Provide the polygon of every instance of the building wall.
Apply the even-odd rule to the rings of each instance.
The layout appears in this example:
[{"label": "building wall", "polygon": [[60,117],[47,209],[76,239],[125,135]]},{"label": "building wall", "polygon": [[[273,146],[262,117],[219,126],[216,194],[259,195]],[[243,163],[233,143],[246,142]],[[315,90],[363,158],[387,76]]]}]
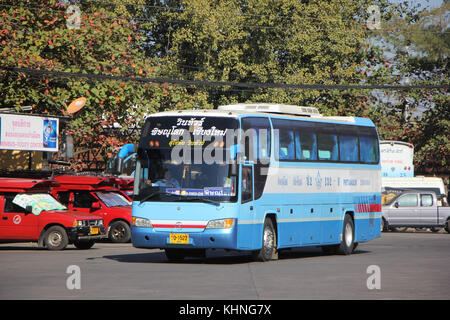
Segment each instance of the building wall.
[{"label": "building wall", "polygon": [[[14,171],[15,170],[42,170],[43,155],[43,151],[33,151],[7,150],[0,150],[0,170]],[[30,165],[30,155],[31,157],[31,168]]]}]

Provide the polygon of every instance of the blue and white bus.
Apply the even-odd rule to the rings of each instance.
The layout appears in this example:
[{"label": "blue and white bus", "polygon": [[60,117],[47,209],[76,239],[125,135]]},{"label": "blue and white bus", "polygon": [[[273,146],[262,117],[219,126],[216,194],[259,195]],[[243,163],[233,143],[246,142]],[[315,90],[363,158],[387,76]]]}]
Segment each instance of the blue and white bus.
[{"label": "blue and white bus", "polygon": [[357,117],[324,117],[316,109],[297,106],[259,103],[221,106],[215,110],[172,111],[153,114],[145,122],[137,151],[137,156],[132,213],[132,242],[135,247],[164,249],[169,260],[181,260],[187,256],[205,256],[205,249],[218,248],[251,252],[257,261],[277,259],[279,250],[304,246],[321,246],[324,252],[331,253],[351,254],[358,244],[380,236],[381,210],[381,183],[379,141],[376,129],[371,120]]}]

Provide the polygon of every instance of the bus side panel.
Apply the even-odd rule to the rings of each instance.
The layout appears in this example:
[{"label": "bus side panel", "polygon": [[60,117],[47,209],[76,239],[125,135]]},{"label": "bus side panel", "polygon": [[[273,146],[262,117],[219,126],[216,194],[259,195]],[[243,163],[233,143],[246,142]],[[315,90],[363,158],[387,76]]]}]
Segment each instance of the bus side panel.
[{"label": "bus side panel", "polygon": [[343,217],[341,207],[337,204],[329,204],[331,205],[326,205],[322,207],[322,220],[321,224],[322,230],[321,244],[335,244],[340,242],[340,235],[342,231]]},{"label": "bus side panel", "polygon": [[237,249],[242,250],[253,250],[257,249],[257,236],[262,229],[262,225],[263,221],[258,220],[254,219],[249,220],[239,219],[237,229]]},{"label": "bus side panel", "polygon": [[299,246],[334,244],[340,243],[342,234],[344,217],[346,213],[350,213],[354,217],[356,242],[363,242],[380,236],[380,213],[381,209],[380,178],[379,167],[355,164],[353,169],[346,165],[323,164],[319,167],[312,163],[280,163],[278,167],[270,170],[263,196],[257,201],[261,203],[275,205],[279,216],[277,229],[279,241],[278,248],[285,248]]},{"label": "bus side panel", "polygon": [[381,236],[381,212],[374,212],[364,216],[356,215],[355,220],[355,242],[363,242],[368,241]]}]

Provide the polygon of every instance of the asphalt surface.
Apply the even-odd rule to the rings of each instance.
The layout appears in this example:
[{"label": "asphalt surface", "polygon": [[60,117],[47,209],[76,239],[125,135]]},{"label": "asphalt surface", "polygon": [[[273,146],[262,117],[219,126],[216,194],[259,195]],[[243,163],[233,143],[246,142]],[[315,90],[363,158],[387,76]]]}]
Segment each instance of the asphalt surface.
[{"label": "asphalt surface", "polygon": [[0,300],[20,299],[60,299],[64,300],[107,299],[134,300],[139,299],[162,300],[242,300],[363,299],[398,299],[402,300],[417,299],[450,299],[450,234],[425,232],[388,232],[373,241],[359,245],[355,253],[349,256],[326,255],[317,247],[295,249],[281,254],[279,260],[262,263],[252,261],[249,255],[221,250],[209,251],[205,259],[189,258],[181,263],[168,262],[163,251],[138,249],[129,244],[98,243],[90,250],[79,250],[70,245],[65,251],[53,252],[38,248],[34,243],[14,244],[0,244]]}]

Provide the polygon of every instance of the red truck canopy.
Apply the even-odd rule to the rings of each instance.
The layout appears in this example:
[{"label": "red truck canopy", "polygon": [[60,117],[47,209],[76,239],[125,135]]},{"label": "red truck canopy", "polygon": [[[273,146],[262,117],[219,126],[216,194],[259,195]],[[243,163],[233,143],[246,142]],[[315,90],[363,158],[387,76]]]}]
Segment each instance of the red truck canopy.
[{"label": "red truck canopy", "polygon": [[58,190],[87,190],[91,191],[100,190],[118,190],[118,188],[122,183],[121,179],[114,177],[88,176],[62,175],[60,175],[53,178],[58,184],[59,182]]},{"label": "red truck canopy", "polygon": [[35,179],[17,178],[6,178],[0,177],[0,192],[22,192],[37,191],[48,192],[53,187],[57,187],[60,185],[58,181],[50,180]]},{"label": "red truck canopy", "polygon": [[120,189],[127,190],[133,190],[134,178],[119,178],[121,182],[120,183]]}]

